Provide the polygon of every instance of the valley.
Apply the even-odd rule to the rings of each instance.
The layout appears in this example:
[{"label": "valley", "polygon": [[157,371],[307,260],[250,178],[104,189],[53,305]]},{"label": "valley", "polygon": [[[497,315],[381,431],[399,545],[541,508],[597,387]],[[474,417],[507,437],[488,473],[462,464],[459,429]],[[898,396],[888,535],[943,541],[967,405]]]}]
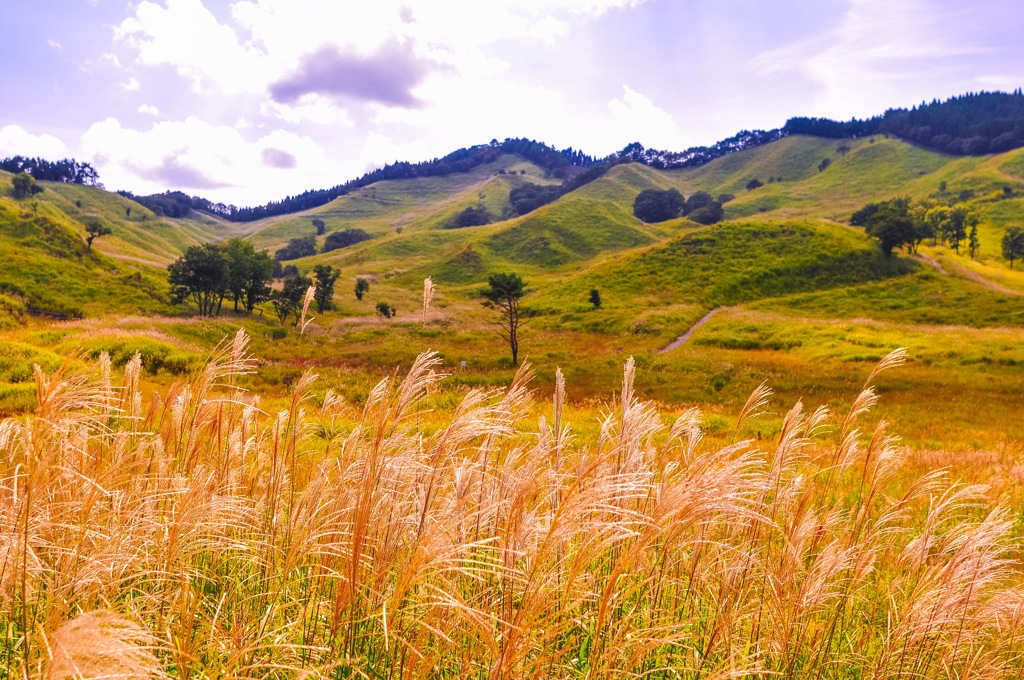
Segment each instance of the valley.
[{"label": "valley", "polygon": [[[127,199],[95,188],[51,183],[31,203],[2,198],[0,290],[11,291],[32,310],[0,318],[6,342],[0,362],[0,412],[15,413],[31,408],[35,398],[31,365],[54,371],[68,354],[86,359],[106,350],[119,366],[141,351],[146,388],[157,393],[199,366],[222,340],[245,328],[261,365],[245,384],[270,399],[286,399],[291,381],[304,370],[313,370],[357,405],[380,375],[408,366],[421,351],[437,350],[449,375],[441,384],[445,391],[508,383],[514,372],[502,340],[494,332],[478,292],[493,272],[516,272],[528,283],[521,351],[536,372],[535,387],[548,390],[557,367],[569,376],[569,399],[592,404],[609,397],[624,359],[636,358],[638,391],[670,413],[696,404],[722,413],[736,412],[753,388],[765,381],[777,391],[779,404],[802,399],[843,409],[853,399],[867,367],[898,346],[909,347],[910,362],[884,391],[879,414],[899,422],[898,433],[914,447],[966,450],[1003,447],[1024,439],[1020,385],[1024,375],[1024,276],[1001,259],[999,239],[1024,213],[1024,151],[982,157],[948,157],[888,138],[840,140],[793,136],[691,168],[665,171],[630,162],[523,216],[508,216],[508,191],[527,182],[554,185],[546,170],[512,153],[452,176],[378,181],[311,210],[241,223],[194,211],[185,219],[164,218]],[[317,251],[331,233],[359,229],[370,238],[350,246],[285,262],[306,273],[320,263],[341,269],[332,310],[317,315],[302,335],[291,323],[281,324],[266,303],[250,317],[225,309],[214,319],[195,318],[189,306],[170,304],[164,268],[191,246],[241,237],[272,253],[296,238],[317,234],[312,221],[323,221]],[[903,196],[917,199],[964,193],[980,217],[980,248],[975,258],[924,242],[918,255],[885,257],[863,229],[847,225],[851,214],[867,203]],[[724,221],[706,227],[683,218],[648,225],[631,215],[634,197],[647,188],[734,195],[724,205]],[[77,243],[85,216],[101,218],[112,229],[88,251]],[[483,206],[495,221],[480,227],[446,228],[460,211]],[[430,275],[438,292],[423,323],[421,288]],[[661,351],[714,309],[721,311],[694,330],[685,345]],[[766,416],[763,435],[780,426],[781,407]],[[380,300],[398,310],[391,320],[374,314]],[[359,277],[371,286],[361,301],[351,292]],[[601,292],[599,310],[586,299],[591,289]],[[0,192],[6,194],[12,176],[2,174]],[[764,186],[746,189],[753,178]]]}]

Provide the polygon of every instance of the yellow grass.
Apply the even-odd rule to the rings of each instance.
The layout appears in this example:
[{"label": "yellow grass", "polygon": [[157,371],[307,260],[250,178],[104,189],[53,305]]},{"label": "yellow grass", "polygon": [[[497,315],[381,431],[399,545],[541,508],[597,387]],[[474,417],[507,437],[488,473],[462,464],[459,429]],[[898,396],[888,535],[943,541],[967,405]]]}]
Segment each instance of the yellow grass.
[{"label": "yellow grass", "polygon": [[[870,386],[878,372],[902,363],[899,351],[882,360],[845,416],[795,404],[770,447],[743,440],[713,447],[702,442],[701,413],[692,410],[670,423],[634,395],[634,363],[627,360],[620,396],[603,410],[596,437],[579,438],[565,418],[565,380],[557,374],[552,402],[538,422],[527,422],[533,396],[526,367],[505,391],[471,391],[441,419],[420,409],[439,381],[437,358],[421,354],[404,380],[384,379],[357,411],[330,391],[314,402],[312,373],[301,376],[285,409],[265,413],[258,397],[235,386],[253,366],[242,332],[203,372],[145,406],[139,390],[139,360],[128,362],[122,386],[114,386],[106,356],[87,372],[37,373],[38,407],[32,416],[0,421],[0,670],[5,677],[389,677],[563,678],[667,677],[911,678],[1020,677],[1024,599],[1009,510],[988,503],[982,486],[952,484],[941,470],[911,476],[883,424],[866,437],[859,430],[876,397]],[[758,388],[738,416],[737,432],[763,409],[769,390]],[[69,631],[79,631],[90,645],[69,645]]]}]

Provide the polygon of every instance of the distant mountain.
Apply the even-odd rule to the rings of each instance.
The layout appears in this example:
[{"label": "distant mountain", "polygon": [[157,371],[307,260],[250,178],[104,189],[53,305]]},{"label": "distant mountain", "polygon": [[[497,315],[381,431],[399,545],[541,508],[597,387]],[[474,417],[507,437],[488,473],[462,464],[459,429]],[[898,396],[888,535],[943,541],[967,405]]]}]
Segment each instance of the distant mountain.
[{"label": "distant mountain", "polygon": [[[800,134],[828,138],[857,138],[875,135],[892,135],[921,146],[954,155],[978,155],[1003,152],[1024,146],[1024,93],[1019,89],[1012,93],[986,92],[970,93],[941,102],[937,100],[909,109],[891,109],[871,119],[840,122],[822,118],[792,118],[781,128],[773,130],[746,130],[710,146],[698,146],[679,151],[648,149],[636,142],[607,157],[599,159],[570,148],[560,151],[543,143],[525,139],[513,139],[460,149],[442,158],[415,164],[400,162],[386,166],[349,182],[324,190],[312,190],[261,206],[246,208],[227,207],[220,215],[232,221],[247,221],[319,207],[354,190],[382,180],[447,175],[465,171],[493,161],[502,153],[516,154],[547,170],[552,176],[568,180],[561,191],[549,190],[542,200],[528,202],[531,210],[602,176],[609,167],[626,162],[637,162],[659,169],[698,167],[729,154],[771,143],[788,136]],[[571,168],[593,168],[573,181]]]}]

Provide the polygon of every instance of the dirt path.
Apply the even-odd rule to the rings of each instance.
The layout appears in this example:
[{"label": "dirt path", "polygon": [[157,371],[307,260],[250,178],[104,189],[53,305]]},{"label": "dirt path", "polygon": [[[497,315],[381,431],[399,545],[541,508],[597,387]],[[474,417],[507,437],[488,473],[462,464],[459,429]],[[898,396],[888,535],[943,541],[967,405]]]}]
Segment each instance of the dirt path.
[{"label": "dirt path", "polygon": [[685,344],[694,332],[706,323],[718,312],[730,308],[726,307],[717,307],[706,314],[694,324],[683,334],[671,343],[659,350],[660,353],[668,352]]},{"label": "dirt path", "polygon": [[938,261],[927,255],[921,254],[916,254],[913,259],[915,259],[936,269],[942,274],[947,275],[948,273]]},{"label": "dirt path", "polygon": [[978,273],[957,263],[947,260],[946,263],[952,270],[954,275],[973,282],[995,292],[1008,295],[1017,296],[1024,296],[1024,292],[1006,287],[988,280]]}]

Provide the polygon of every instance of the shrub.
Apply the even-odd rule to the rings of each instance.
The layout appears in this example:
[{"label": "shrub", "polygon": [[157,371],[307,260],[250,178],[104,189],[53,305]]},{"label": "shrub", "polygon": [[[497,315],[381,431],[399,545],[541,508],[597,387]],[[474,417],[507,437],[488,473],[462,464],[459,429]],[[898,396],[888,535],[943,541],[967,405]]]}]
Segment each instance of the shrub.
[{"label": "shrub", "polygon": [[361,229],[347,229],[333,232],[326,237],[322,252],[324,253],[343,248],[368,240],[372,238],[368,233]]},{"label": "shrub", "polygon": [[446,226],[446,228],[453,229],[485,225],[491,222],[492,218],[488,211],[482,206],[470,206],[456,214]]},{"label": "shrub", "polygon": [[294,238],[290,240],[286,246],[276,251],[274,256],[277,261],[284,261],[298,259],[316,254],[316,237],[312,236]]}]

